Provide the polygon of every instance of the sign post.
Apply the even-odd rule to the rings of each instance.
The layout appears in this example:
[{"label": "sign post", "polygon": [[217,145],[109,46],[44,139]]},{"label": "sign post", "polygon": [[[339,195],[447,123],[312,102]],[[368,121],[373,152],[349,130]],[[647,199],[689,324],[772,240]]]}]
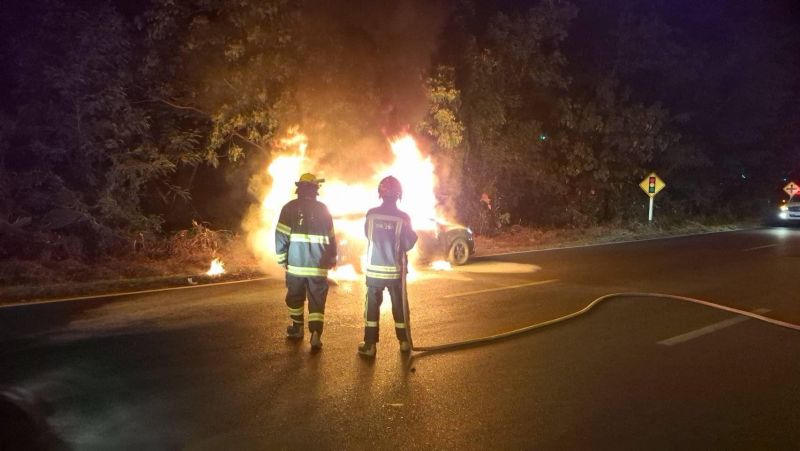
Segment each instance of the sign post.
[{"label": "sign post", "polygon": [[642,189],[649,197],[649,203],[648,222],[652,222],[653,214],[654,197],[667,185],[653,172],[646,176],[639,185]]}]

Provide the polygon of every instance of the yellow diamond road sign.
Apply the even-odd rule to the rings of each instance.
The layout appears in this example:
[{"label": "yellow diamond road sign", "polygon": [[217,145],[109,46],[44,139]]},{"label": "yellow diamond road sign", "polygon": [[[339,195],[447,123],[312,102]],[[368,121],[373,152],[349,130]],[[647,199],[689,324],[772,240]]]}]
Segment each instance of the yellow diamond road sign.
[{"label": "yellow diamond road sign", "polygon": [[800,186],[799,186],[793,182],[789,182],[783,189],[791,198],[799,193],[800,193]]},{"label": "yellow diamond road sign", "polygon": [[639,185],[643,190],[649,197],[653,197],[667,185],[653,172],[643,179]]}]

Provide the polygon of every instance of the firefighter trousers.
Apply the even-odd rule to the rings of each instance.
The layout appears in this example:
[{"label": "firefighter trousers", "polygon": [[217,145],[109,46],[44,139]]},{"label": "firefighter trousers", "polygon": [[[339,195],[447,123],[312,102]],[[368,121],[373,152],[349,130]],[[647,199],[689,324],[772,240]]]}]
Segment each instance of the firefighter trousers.
[{"label": "firefighter trousers", "polygon": [[296,276],[286,273],[286,280],[287,292],[285,301],[289,311],[289,315],[293,323],[302,327],[304,323],[304,303],[308,298],[308,328],[310,332],[317,332],[322,333],[324,322],[324,315],[325,305],[329,287],[328,282],[326,277],[304,277]]},{"label": "firefighter trousers", "polygon": [[379,340],[379,331],[380,307],[383,301],[383,294],[385,289],[388,289],[392,304],[392,313],[394,320],[396,337],[401,341],[407,341],[406,330],[406,322],[404,318],[404,314],[402,294],[402,289],[400,281],[389,281],[385,283],[376,283],[374,285],[368,285],[365,304],[365,326],[364,341],[367,343],[377,343]]}]

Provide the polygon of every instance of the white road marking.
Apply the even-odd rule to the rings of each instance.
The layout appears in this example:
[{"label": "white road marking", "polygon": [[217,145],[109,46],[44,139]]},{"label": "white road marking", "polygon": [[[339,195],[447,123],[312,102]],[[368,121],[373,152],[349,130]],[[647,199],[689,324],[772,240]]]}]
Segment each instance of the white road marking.
[{"label": "white road marking", "polygon": [[753,251],[756,250],[769,248],[778,246],[778,244],[771,244],[769,245],[760,246],[746,249],[743,250],[743,252]]},{"label": "white road marking", "polygon": [[154,293],[187,289],[192,289],[216,286],[228,285],[245,283],[270,279],[270,277],[257,277],[255,278],[223,282],[216,282],[192,285],[135,291],[110,293],[67,298],[45,300],[26,302],[20,302],[4,304],[0,304],[0,308],[22,307],[32,305],[89,300],[103,298],[110,298],[124,296],[147,294]]},{"label": "white road marking", "polygon": [[[682,343],[704,335],[709,334],[718,330],[726,328],[745,321],[751,318],[743,316],[736,316],[736,317],[729,319],[697,329],[693,331],[669,338],[658,342],[661,345],[670,346]],[[756,309],[755,313],[761,314],[768,313],[771,309]]]},{"label": "white road marking", "polygon": [[525,287],[545,284],[555,282],[559,279],[552,279],[550,280],[539,281],[516,285],[513,285],[495,288],[465,292],[452,294],[443,296],[443,298],[452,298],[484,293],[491,292],[507,290]]}]

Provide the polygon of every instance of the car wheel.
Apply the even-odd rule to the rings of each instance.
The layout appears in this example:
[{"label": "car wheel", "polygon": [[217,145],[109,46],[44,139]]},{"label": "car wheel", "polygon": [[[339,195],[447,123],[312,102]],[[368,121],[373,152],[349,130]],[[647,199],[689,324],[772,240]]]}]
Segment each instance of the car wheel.
[{"label": "car wheel", "polygon": [[466,240],[463,238],[456,238],[451,244],[448,253],[448,259],[451,264],[456,265],[462,265],[466,263],[469,259],[470,255],[469,247]]}]

